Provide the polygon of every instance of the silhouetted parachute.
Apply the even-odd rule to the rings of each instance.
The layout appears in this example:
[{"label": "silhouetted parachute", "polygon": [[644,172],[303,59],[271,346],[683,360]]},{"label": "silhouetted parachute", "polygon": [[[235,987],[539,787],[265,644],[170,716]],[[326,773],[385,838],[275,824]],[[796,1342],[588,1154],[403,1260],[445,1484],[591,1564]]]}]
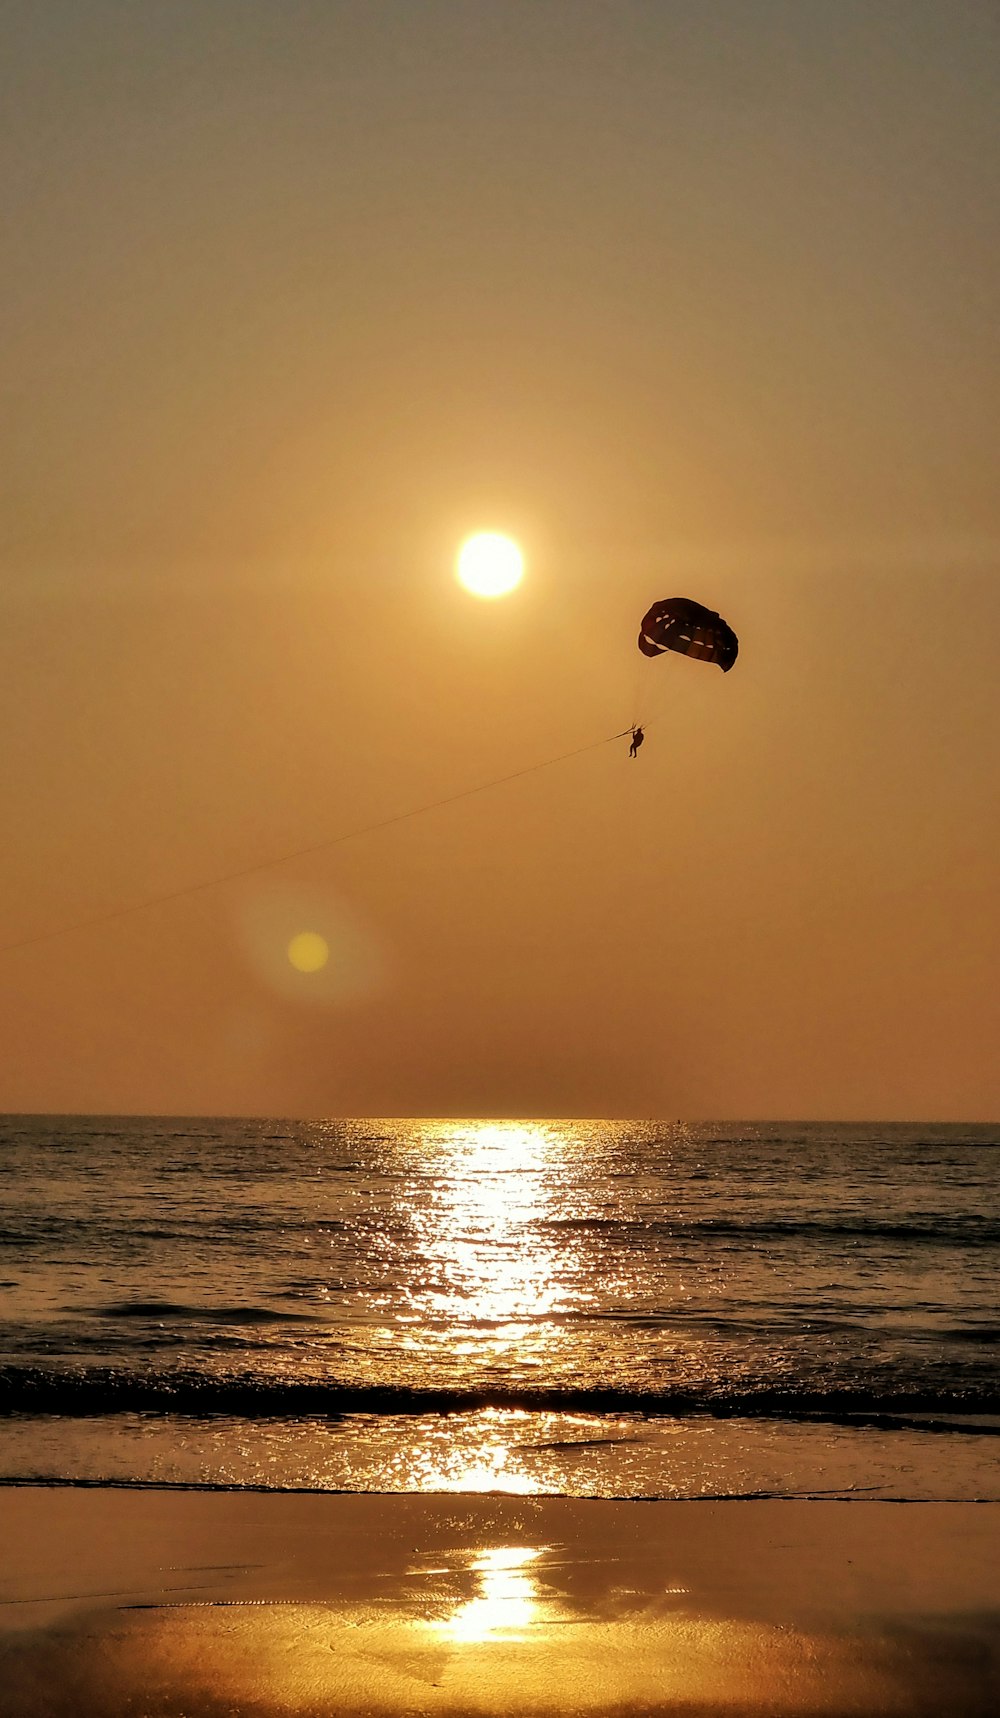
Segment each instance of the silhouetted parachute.
[{"label": "silhouetted parachute", "polygon": [[697,659],[717,663],[725,673],[732,667],[738,655],[738,638],[719,614],[690,599],[672,598],[656,602],[643,618],[638,641],[639,648],[646,656],[655,657],[668,649]]}]

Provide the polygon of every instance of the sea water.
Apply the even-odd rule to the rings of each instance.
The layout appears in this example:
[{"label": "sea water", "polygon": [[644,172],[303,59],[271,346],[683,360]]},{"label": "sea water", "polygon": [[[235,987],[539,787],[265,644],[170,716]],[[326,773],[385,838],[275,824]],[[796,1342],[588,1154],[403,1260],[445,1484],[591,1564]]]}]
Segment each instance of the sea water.
[{"label": "sea water", "polygon": [[767,1495],[999,1498],[999,1127],[951,1125],[400,1120],[318,1121],[9,1117],[0,1122],[0,1479],[400,1491],[497,1491],[628,1497]]}]

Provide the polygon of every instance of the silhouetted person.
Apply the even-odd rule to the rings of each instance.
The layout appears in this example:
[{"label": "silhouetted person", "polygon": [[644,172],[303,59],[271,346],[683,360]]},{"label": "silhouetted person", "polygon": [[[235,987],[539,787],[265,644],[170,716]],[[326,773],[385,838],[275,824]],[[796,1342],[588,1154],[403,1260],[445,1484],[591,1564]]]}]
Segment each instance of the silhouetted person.
[{"label": "silhouetted person", "polygon": [[635,758],[644,740],[644,734],[642,726],[632,728],[632,736],[629,751],[630,758]]}]

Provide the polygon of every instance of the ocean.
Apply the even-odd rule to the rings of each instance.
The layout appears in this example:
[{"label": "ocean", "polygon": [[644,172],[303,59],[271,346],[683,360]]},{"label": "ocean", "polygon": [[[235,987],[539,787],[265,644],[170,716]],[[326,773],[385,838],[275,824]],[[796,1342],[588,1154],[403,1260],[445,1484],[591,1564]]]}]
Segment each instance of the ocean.
[{"label": "ocean", "polygon": [[0,1121],[0,1480],[356,1491],[489,1492],[615,1497],[797,1496],[1000,1499],[999,1444],[1000,1127],[949,1125],[419,1120],[291,1121],[32,1116]]}]

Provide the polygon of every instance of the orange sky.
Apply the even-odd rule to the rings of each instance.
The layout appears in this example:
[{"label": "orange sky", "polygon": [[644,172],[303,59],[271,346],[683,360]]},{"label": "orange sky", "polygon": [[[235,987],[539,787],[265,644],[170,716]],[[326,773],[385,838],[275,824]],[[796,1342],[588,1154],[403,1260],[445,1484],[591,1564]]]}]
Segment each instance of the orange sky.
[{"label": "orange sky", "polygon": [[[376,834],[217,889],[0,956],[0,1107],[67,1111],[997,1118],[1000,526],[997,474],[997,17],[985,0],[592,3],[588,0],[201,0],[166,4],[6,6],[0,19],[1,219],[14,240],[0,300],[0,639],[1,941],[12,942],[284,853],[575,749],[650,715],[649,741],[634,765],[622,741]],[[732,674],[672,657],[647,665],[634,648],[639,618],[654,599],[679,593],[721,609],[742,639]],[[451,576],[457,542],[481,525],[518,536],[530,564],[520,592],[492,605],[464,596]],[[335,954],[321,975],[296,975],[283,951],[298,929],[321,930]]]}]

